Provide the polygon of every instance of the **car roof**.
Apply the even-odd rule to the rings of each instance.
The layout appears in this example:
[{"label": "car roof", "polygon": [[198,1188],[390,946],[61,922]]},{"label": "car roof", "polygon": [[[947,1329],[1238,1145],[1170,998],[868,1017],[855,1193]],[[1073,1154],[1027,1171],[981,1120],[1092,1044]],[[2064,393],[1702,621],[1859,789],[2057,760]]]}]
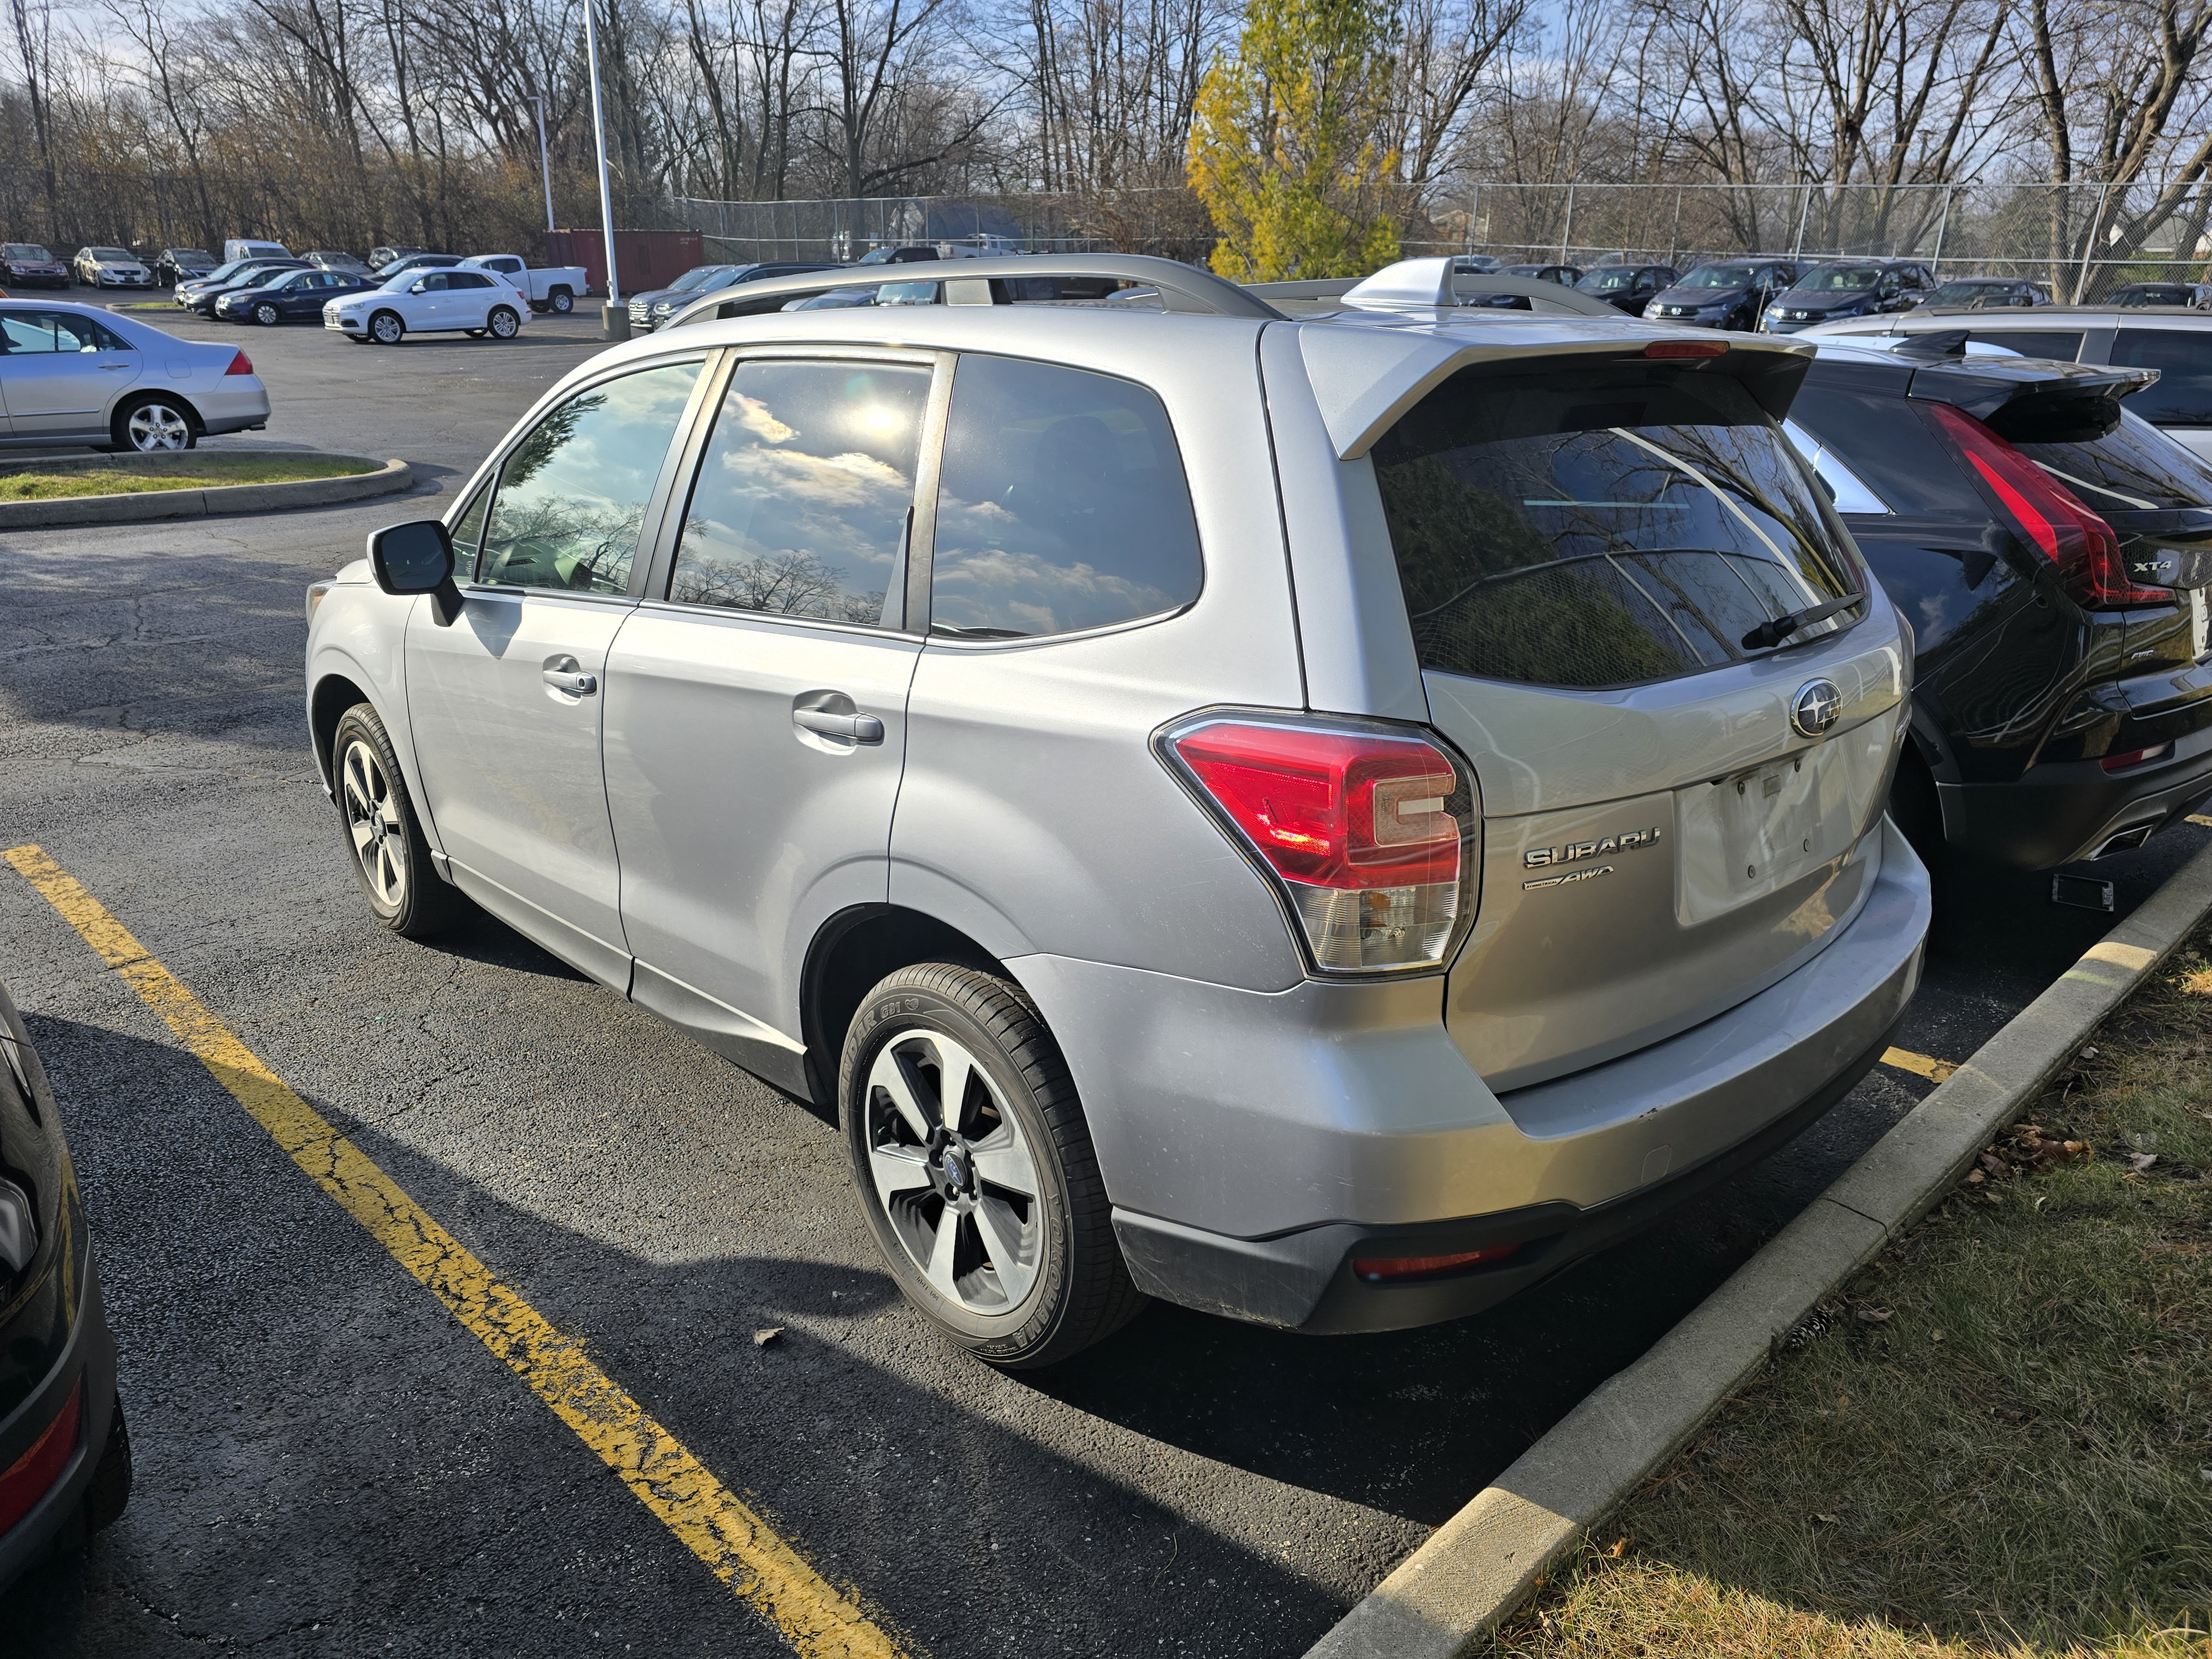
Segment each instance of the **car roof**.
[{"label": "car roof", "polygon": [[2046,331],[2057,327],[2160,326],[2183,329],[2212,329],[2212,313],[2178,309],[2166,313],[2103,302],[2040,306],[2030,310],[1985,312],[1938,307],[1875,318],[1853,319],[1821,326],[1836,331],[1832,337],[1850,334],[1898,334],[1925,331],[1930,328],[1962,326],[1961,317],[1971,316],[1977,319],[1969,325],[1979,331],[2008,327]]}]

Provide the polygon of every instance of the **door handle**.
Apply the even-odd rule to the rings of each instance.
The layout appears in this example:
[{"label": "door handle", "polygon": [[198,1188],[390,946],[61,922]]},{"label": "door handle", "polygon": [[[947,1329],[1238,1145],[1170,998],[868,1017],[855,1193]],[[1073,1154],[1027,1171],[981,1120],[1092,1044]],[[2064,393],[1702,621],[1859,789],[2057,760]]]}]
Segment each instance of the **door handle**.
[{"label": "door handle", "polygon": [[793,717],[795,726],[823,735],[842,738],[865,744],[880,744],[884,738],[884,721],[872,714],[835,713],[814,708],[799,708],[793,710]]},{"label": "door handle", "polygon": [[98,366],[105,372],[120,372],[129,368],[131,365],[127,362],[104,363]]},{"label": "door handle", "polygon": [[597,690],[597,677],[592,673],[546,667],[542,672],[542,678],[546,684],[565,692],[580,696],[593,695]]}]

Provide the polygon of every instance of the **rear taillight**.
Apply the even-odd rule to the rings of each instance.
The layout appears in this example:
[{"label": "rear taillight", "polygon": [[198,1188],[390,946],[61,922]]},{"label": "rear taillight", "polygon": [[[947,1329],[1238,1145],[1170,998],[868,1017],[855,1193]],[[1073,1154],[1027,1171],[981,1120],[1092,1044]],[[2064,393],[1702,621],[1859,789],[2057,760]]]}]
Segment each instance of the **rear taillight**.
[{"label": "rear taillight", "polygon": [[76,1448],[81,1413],[83,1380],[80,1377],[72,1388],[60,1411],[32,1443],[0,1476],[0,1534],[9,1530],[53,1487]]},{"label": "rear taillight", "polygon": [[2154,745],[2130,750],[2110,753],[2100,758],[2100,768],[2108,772],[2123,771],[2166,758],[2171,754],[2171,742],[2163,742]]},{"label": "rear taillight", "polygon": [[1206,717],[1164,732],[1160,751],[1270,873],[1289,903],[1316,967],[1325,973],[1355,973],[1441,966],[1448,957],[1472,909],[1466,887],[1474,872],[1474,781],[1451,757],[1426,737],[1413,732],[1271,716],[1247,719]]},{"label": "rear taillight", "polygon": [[1967,412],[1945,403],[1917,404],[1976,473],[2014,529],[2052,562],[2069,595],[2085,606],[2104,607],[2172,603],[2171,590],[2140,586],[2128,577],[2117,536],[2109,525],[2033,461]]},{"label": "rear taillight", "polygon": [[238,375],[252,375],[255,372],[250,360],[243,351],[239,351],[235,355],[231,363],[225,372],[225,376]]}]

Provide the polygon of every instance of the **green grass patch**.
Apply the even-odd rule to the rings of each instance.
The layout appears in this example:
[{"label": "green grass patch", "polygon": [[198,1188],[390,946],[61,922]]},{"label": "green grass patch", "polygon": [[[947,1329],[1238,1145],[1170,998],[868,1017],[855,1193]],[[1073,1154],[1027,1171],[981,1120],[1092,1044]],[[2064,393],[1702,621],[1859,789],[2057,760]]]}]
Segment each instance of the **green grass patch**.
[{"label": "green grass patch", "polygon": [[112,466],[96,465],[52,471],[0,471],[0,501],[21,501],[219,487],[356,476],[378,470],[376,464],[356,459],[312,454],[186,454]]},{"label": "green grass patch", "polygon": [[1946,1204],[1822,1308],[1801,1348],[1785,1350],[1503,1631],[1492,1650],[1524,1659],[1637,1656],[1638,1659],[1940,1659],[1988,1655],[2212,1656],[2212,941],[2201,933],[2108,1024],[2021,1127],[2009,1130]]}]

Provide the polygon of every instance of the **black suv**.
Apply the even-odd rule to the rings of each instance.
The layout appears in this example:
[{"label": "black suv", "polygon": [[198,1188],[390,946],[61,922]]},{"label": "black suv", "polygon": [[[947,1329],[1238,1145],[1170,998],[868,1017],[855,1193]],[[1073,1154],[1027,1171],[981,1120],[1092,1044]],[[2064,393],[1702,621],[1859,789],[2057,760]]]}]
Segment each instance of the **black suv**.
[{"label": "black suv", "polygon": [[1795,285],[1774,298],[1761,313],[1760,326],[1765,332],[1793,333],[1817,324],[1871,314],[1908,310],[1922,303],[1937,284],[1926,264],[1908,259],[1823,263],[1802,273]]},{"label": "black suv", "polygon": [[1576,289],[1632,316],[1643,316],[1649,303],[1660,293],[1679,282],[1680,273],[1671,266],[1660,265],[1616,264],[1589,270],[1575,284]]},{"label": "black suv", "polygon": [[1648,318],[1693,325],[1749,331],[1757,330],[1760,313],[1775,295],[1790,289],[1798,279],[1798,267],[1790,261],[1731,259],[1702,263],[1653,298],[1643,314]]},{"label": "black suv", "polygon": [[2212,470],[2120,404],[2154,378],[2144,369],[2052,363],[2000,355],[1968,356],[1964,330],[1910,337],[1898,350],[1823,341],[1789,422],[1887,594],[1916,629],[1912,741],[1899,768],[1892,815],[1923,848],[1945,841],[2018,868],[2041,869],[2138,845],[2212,793],[2212,667],[2208,667],[2206,586],[2212,583]]}]

